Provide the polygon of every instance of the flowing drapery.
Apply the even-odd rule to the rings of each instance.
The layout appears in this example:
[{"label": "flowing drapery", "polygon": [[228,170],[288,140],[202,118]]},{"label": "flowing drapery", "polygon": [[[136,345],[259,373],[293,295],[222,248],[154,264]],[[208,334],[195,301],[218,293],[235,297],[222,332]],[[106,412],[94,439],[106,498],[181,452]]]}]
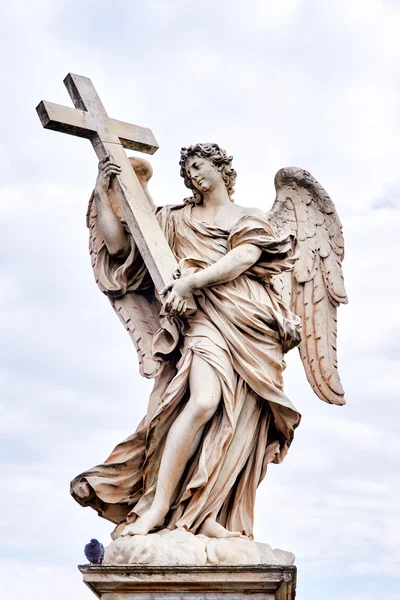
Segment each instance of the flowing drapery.
[{"label": "flowing drapery", "polygon": [[[78,476],[72,483],[72,494],[80,504],[91,505],[102,516],[116,523],[133,521],[150,507],[154,497],[159,467],[169,429],[189,398],[189,375],[193,356],[198,355],[212,366],[220,380],[222,395],[220,406],[206,427],[196,452],[190,461],[178,486],[163,527],[183,527],[195,533],[207,517],[213,514],[224,527],[252,537],[255,494],[269,463],[283,461],[301,417],[283,392],[284,353],[300,342],[300,320],[283,304],[272,285],[272,275],[293,268],[293,237],[277,239],[267,221],[261,217],[250,215],[242,217],[230,232],[195,218],[191,205],[177,207],[163,207],[156,215],[178,263],[182,277],[211,265],[233,248],[245,243],[253,244],[264,250],[258,262],[234,280],[199,291],[195,297],[197,310],[190,312],[179,331],[168,317],[162,316],[160,330],[153,338],[154,355],[169,357],[155,383],[150,404],[151,409],[134,434],[117,446],[104,463]],[[101,289],[108,294],[136,293],[148,284],[148,275],[133,245],[130,256],[121,264],[111,258],[103,243],[95,268],[95,275]],[[89,499],[82,491],[82,483],[88,483],[92,492]]]}]

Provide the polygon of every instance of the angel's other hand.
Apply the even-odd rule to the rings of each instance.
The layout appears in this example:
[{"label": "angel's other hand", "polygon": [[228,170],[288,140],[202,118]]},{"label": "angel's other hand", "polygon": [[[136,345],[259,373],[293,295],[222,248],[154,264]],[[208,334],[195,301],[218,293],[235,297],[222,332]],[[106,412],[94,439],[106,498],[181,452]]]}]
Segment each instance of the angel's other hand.
[{"label": "angel's other hand", "polygon": [[166,312],[172,315],[181,316],[186,310],[188,301],[194,290],[193,280],[191,276],[190,276],[175,280],[166,286],[161,292],[162,295],[170,292],[166,300],[165,307]]}]

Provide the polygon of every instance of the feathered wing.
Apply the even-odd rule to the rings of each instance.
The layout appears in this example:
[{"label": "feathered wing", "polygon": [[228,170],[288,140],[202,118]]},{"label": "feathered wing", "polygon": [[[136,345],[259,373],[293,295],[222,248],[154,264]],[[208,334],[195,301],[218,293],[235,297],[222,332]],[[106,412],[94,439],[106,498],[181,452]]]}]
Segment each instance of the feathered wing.
[{"label": "feathered wing", "polygon": [[337,307],[347,301],[341,264],[344,257],[344,243],[341,223],[331,199],[324,189],[307,171],[296,168],[284,168],[275,175],[276,198],[272,208],[267,217],[278,234],[294,234],[298,241],[296,262],[293,271],[280,275],[276,282],[283,299],[302,320],[303,331],[299,350],[308,381],[319,398],[329,403],[340,405],[345,404],[344,392],[339,376],[337,362]]},{"label": "feathered wing", "polygon": [[[160,305],[156,298],[152,289],[148,289],[144,291],[128,292],[121,296],[107,295],[115,311],[131,338],[136,348],[138,354],[140,375],[151,379],[157,376],[162,366],[162,361],[155,359],[152,355],[152,348],[153,336],[160,328],[159,314],[160,310]],[[92,266],[95,274],[100,252],[104,250],[104,241],[99,229],[95,202],[92,194],[89,203],[87,215],[87,225],[89,229],[89,247]],[[143,159],[129,158],[132,166],[152,206],[153,202],[147,188],[147,183],[152,175],[152,169],[149,163]],[[109,195],[111,202],[116,213],[121,220],[121,214],[115,196],[111,189]]]}]

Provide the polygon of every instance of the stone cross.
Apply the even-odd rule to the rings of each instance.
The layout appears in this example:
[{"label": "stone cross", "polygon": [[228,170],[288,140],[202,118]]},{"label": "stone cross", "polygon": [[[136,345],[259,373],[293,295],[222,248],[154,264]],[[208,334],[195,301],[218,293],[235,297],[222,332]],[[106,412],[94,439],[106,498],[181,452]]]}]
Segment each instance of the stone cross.
[{"label": "stone cross", "polygon": [[99,160],[109,154],[121,167],[121,174],[115,176],[115,193],[123,215],[152,278],[158,292],[172,280],[172,275],[177,266],[176,261],[161,229],[145,194],[125,153],[124,148],[152,154],[158,149],[158,144],[151,130],[146,128],[109,118],[101,101],[90,79],[79,75],[69,73],[64,81],[76,109],[44,101],[40,102],[36,109],[43,127],[85,138],[90,140]]}]

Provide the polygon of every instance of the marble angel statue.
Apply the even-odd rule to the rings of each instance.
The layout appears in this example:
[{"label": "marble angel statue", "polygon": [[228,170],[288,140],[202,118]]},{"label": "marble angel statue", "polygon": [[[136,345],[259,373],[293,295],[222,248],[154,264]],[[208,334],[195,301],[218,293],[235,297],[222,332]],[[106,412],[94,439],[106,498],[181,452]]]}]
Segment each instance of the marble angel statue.
[{"label": "marble angel statue", "polygon": [[99,163],[99,172],[87,215],[93,269],[99,288],[107,295],[138,350],[141,375],[156,379],[146,414],[134,433],[118,445],[105,462],[75,477],[70,492],[81,505],[93,507],[99,515],[117,524],[112,537],[179,528],[217,538],[239,536],[253,537],[253,514],[257,487],[265,476],[269,464],[283,461],[301,417],[283,391],[284,354],[298,345],[307,377],[318,398],[340,406],[346,401],[337,368],[336,335],[336,315],[338,304],[347,302],[341,266],[344,245],[340,221],[329,195],[307,171],[291,167],[280,170],[275,177],[276,199],[267,215],[261,209],[239,206],[232,201],[236,177],[231,158],[216,144],[199,144],[181,149],[180,172],[192,195],[180,204],[156,208],[146,187],[153,170],[144,159],[130,159],[179,266],[163,297],[158,296],[134,242],[121,217],[112,188],[112,179],[121,169],[108,157]]}]

